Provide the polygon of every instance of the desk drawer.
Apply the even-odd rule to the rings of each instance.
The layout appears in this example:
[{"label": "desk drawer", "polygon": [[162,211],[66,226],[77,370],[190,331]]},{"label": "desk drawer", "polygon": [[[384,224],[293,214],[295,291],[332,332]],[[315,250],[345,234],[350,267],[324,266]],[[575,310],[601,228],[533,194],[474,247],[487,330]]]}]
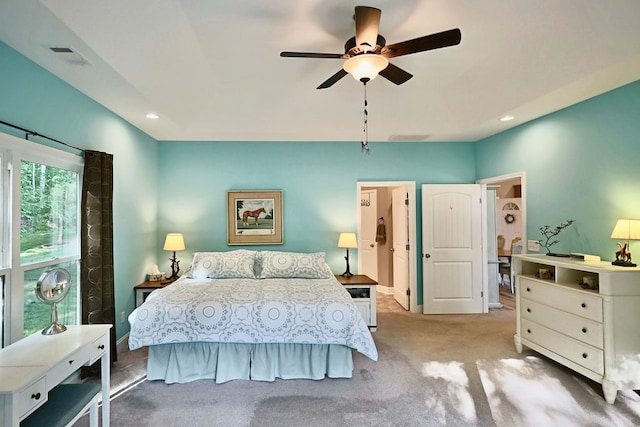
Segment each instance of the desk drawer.
[{"label": "desk drawer", "polygon": [[539,345],[563,357],[600,375],[604,375],[604,351],[571,338],[527,319],[522,319],[521,324],[521,337]]},{"label": "desk drawer", "polygon": [[17,398],[17,405],[20,416],[20,420],[47,401],[48,397],[45,377],[40,377],[38,380],[19,392]]},{"label": "desk drawer", "polygon": [[566,289],[559,285],[553,285],[524,277],[520,277],[519,284],[520,285],[521,297],[536,301],[563,311],[587,318],[597,322],[603,323],[603,307],[602,298],[598,295],[589,294],[585,291],[580,291],[568,288]]},{"label": "desk drawer", "polygon": [[62,360],[52,368],[48,374],[51,384],[58,384],[62,382],[73,373],[82,367],[89,359],[91,353],[91,349],[87,347],[83,347]]},{"label": "desk drawer", "polygon": [[604,339],[602,322],[600,323],[553,308],[537,302],[522,298],[521,305],[522,317],[533,321],[544,326],[573,338],[591,345],[598,348],[602,349]]},{"label": "desk drawer", "polygon": [[108,345],[110,338],[109,332],[96,339],[93,343],[88,346],[89,352],[89,356],[88,361],[85,365],[91,365],[105,354],[106,349]]}]

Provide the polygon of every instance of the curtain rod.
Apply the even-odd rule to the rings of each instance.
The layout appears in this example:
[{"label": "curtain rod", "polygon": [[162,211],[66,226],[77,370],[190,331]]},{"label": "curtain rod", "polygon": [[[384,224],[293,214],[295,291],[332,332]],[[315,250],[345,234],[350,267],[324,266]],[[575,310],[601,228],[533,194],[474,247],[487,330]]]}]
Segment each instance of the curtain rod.
[{"label": "curtain rod", "polygon": [[38,133],[7,122],[0,120],[0,124],[11,127],[18,130],[25,132],[25,139],[29,141],[29,136],[34,136],[44,138],[57,143],[79,151],[85,153],[85,150],[67,143],[61,141]]}]

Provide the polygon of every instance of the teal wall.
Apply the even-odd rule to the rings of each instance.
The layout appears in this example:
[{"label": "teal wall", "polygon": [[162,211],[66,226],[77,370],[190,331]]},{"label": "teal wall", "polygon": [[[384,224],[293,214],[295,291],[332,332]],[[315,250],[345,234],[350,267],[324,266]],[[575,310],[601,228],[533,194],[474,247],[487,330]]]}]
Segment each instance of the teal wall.
[{"label": "teal wall", "polygon": [[[618,218],[627,217],[640,219],[640,82],[638,81],[476,143],[477,155],[476,162],[479,179],[524,171],[526,175],[527,235],[529,239],[541,239],[539,228],[545,225],[555,226],[572,217],[576,222],[559,235],[560,242],[552,247],[554,252],[580,252],[600,255],[602,259],[611,260],[617,247],[610,235]],[[640,255],[640,243],[631,242],[631,249]]]},{"label": "teal wall", "polygon": [[[120,312],[130,313],[136,305],[132,287],[144,279],[144,274],[157,261],[155,250],[157,246],[157,183],[155,179],[158,159],[158,145],[155,140],[7,46],[0,41],[0,120],[19,126],[82,148],[107,152],[114,155],[114,257],[117,337],[121,339],[129,330],[128,322],[120,323]],[[24,134],[0,124],[0,132],[24,138]],[[36,138],[29,138],[33,141],[59,148],[64,147]]]},{"label": "teal wall", "polygon": [[[344,250],[336,247],[339,233],[343,231],[357,231],[357,181],[416,181],[418,190],[421,183],[469,183],[475,180],[475,156],[473,143],[370,143],[371,151],[369,155],[361,153],[359,142],[195,142],[161,141],[159,150],[158,187],[161,193],[158,220],[158,239],[163,239],[166,233],[174,231],[183,233],[187,250],[178,254],[182,267],[188,267],[193,251],[226,250],[236,248],[227,246],[226,229],[226,191],[231,190],[283,190],[284,244],[267,247],[273,250],[302,251],[323,251],[327,253],[327,260],[334,273],[344,272]],[[168,253],[158,248],[158,259],[164,259],[162,271],[169,271]],[[351,264],[353,273],[357,270],[357,251],[351,251]],[[422,302],[420,264],[418,263],[418,302]],[[421,197],[418,191],[417,202],[419,207]],[[421,234],[418,223],[418,241]],[[249,246],[256,249],[265,249],[258,246]]]},{"label": "teal wall", "polygon": [[[163,270],[169,270],[168,254],[160,249],[166,232],[184,232],[187,250],[178,254],[184,268],[189,265],[192,252],[230,249],[226,243],[226,190],[281,189],[284,195],[284,245],[271,246],[267,249],[327,252],[329,264],[336,273],[344,268],[343,251],[335,247],[339,231],[356,230],[356,186],[358,181],[416,181],[418,191],[422,183],[469,183],[479,179],[525,171],[526,175],[528,238],[539,238],[539,227],[546,224],[553,226],[570,217],[578,221],[563,233],[555,251],[593,253],[610,260],[616,247],[609,236],[618,217],[640,217],[640,170],[637,166],[640,100],[640,81],[476,143],[371,143],[371,155],[361,154],[358,142],[158,142],[0,42],[0,119],[84,148],[114,153],[114,214],[116,313],[130,313],[135,305],[133,289],[155,263]],[[121,324],[117,318],[116,325],[118,339],[128,333],[128,323]],[[22,137],[19,132],[0,126],[0,131]],[[357,251],[353,252],[352,266],[357,266]],[[418,219],[418,240],[420,245],[421,231]],[[417,282],[421,283],[421,262]]]}]

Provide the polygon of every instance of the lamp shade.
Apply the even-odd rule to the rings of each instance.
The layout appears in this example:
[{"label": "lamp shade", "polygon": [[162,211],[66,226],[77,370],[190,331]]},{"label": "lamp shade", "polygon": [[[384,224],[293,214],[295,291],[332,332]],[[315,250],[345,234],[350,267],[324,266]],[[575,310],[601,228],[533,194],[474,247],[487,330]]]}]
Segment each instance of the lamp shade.
[{"label": "lamp shade", "polygon": [[357,248],[357,241],[356,234],[354,233],[341,233],[339,237],[338,246],[340,248]]},{"label": "lamp shade", "polygon": [[611,239],[632,240],[640,240],[640,219],[619,219],[611,235]]},{"label": "lamp shade", "polygon": [[379,72],[385,69],[389,63],[387,58],[377,54],[362,54],[349,58],[343,65],[343,69],[354,77],[357,81],[361,81],[364,79],[372,80],[377,76]]},{"label": "lamp shade", "polygon": [[180,233],[168,233],[166,237],[163,249],[167,251],[180,251],[185,250],[185,245],[183,235]]}]

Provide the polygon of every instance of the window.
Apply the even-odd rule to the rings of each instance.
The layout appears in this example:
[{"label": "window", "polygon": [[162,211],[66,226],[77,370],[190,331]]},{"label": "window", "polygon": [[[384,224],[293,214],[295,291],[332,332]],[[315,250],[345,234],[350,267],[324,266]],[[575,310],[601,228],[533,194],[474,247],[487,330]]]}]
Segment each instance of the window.
[{"label": "window", "polygon": [[51,306],[40,301],[35,294],[35,287],[41,274],[52,268],[60,267],[68,270],[72,278],[72,285],[66,298],[57,304],[58,322],[66,325],[79,323],[80,317],[79,270],[80,249],[79,234],[79,213],[82,158],[59,150],[0,134],[0,149],[4,150],[0,161],[2,168],[2,215],[10,221],[4,221],[0,233],[3,238],[3,248],[1,256],[0,275],[4,272],[3,291],[0,302],[3,336],[0,344],[7,345],[48,326],[51,322]]},{"label": "window", "polygon": [[[36,298],[34,291],[39,277],[46,271],[55,267],[65,268],[71,273],[72,285],[66,298],[56,305],[60,324],[78,324],[78,265],[74,260],[78,258],[79,251],[78,242],[78,191],[79,181],[77,172],[28,161],[22,159],[20,169],[20,263],[24,268],[24,296],[23,300],[24,310],[24,336],[29,335],[50,324],[51,314],[51,307],[44,304]],[[59,259],[69,259],[60,265]]]},{"label": "window", "polygon": [[20,219],[20,261],[22,265],[73,255],[78,252],[76,245],[78,226],[78,173],[72,171],[23,160],[21,164],[20,175],[21,182]]}]

